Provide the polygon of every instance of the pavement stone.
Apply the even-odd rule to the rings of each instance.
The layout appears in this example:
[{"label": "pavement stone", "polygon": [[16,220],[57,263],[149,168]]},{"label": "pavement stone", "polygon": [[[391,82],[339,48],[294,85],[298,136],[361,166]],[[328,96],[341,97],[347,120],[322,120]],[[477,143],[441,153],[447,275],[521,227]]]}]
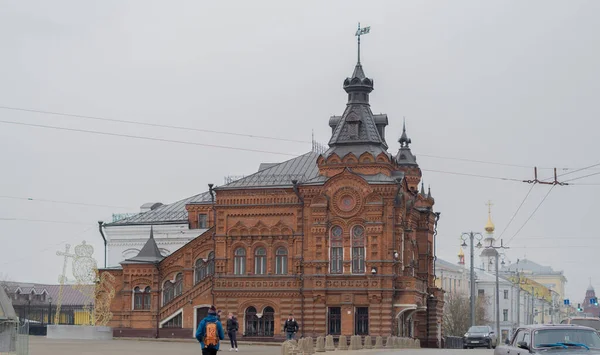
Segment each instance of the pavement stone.
[{"label": "pavement stone", "polygon": [[[30,336],[30,355],[53,355],[57,354],[64,355],[102,355],[106,354],[117,355],[162,355],[166,354],[189,355],[201,355],[200,347],[197,342],[185,341],[128,340],[118,339],[104,341],[64,340],[50,339],[38,336]],[[448,355],[452,354],[479,355],[492,355],[494,350],[482,349],[473,350],[451,349],[368,349],[351,351],[335,351],[335,355],[363,354],[368,355],[409,355],[413,354],[420,355]],[[279,355],[281,351],[280,344],[276,346],[271,345],[255,345],[239,344],[240,354],[261,355]],[[229,352],[229,345],[224,342],[221,349],[224,354]]]}]

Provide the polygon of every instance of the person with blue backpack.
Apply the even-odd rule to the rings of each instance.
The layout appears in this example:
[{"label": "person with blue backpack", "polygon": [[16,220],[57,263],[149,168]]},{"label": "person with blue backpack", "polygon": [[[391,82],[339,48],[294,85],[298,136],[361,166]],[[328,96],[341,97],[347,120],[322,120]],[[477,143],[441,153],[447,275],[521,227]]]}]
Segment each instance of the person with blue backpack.
[{"label": "person with blue backpack", "polygon": [[203,355],[216,355],[218,350],[219,350],[220,340],[224,340],[224,332],[223,327],[217,316],[217,311],[215,306],[211,306],[206,317],[199,323],[196,333],[196,339],[200,342]]}]

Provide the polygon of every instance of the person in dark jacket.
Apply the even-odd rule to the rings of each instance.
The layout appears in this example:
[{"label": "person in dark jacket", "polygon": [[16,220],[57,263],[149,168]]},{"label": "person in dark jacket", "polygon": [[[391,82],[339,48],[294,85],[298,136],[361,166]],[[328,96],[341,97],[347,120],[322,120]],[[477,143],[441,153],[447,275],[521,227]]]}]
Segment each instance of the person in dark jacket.
[{"label": "person in dark jacket", "polygon": [[[217,312],[215,307],[211,306],[206,317],[201,321],[196,332],[196,339],[200,342],[203,355],[216,355],[219,349],[220,341],[224,339],[224,333],[223,328],[221,323],[217,317]],[[219,341],[216,345],[205,346],[204,340],[206,333],[207,324],[211,323],[215,323],[216,324]]]},{"label": "person in dark jacket", "polygon": [[292,314],[290,314],[284,325],[284,330],[286,334],[286,340],[291,340],[294,338],[294,334],[298,331],[299,327],[298,324],[294,318]]},{"label": "person in dark jacket", "polygon": [[234,348],[237,353],[238,349],[237,338],[237,333],[239,328],[239,324],[237,318],[230,312],[228,316],[227,325],[227,329],[229,340],[230,338],[231,346],[230,351],[234,350]]}]

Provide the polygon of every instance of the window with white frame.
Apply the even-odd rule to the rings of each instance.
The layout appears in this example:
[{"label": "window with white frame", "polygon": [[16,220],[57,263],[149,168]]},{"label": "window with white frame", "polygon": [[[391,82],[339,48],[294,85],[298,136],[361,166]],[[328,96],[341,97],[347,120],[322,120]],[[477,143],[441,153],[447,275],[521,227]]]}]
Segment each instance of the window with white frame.
[{"label": "window with white frame", "polygon": [[343,274],[343,240],[342,233],[343,231],[341,227],[336,225],[331,228],[330,235],[330,273],[335,274]]},{"label": "window with white frame", "polygon": [[246,251],[244,248],[240,247],[235,250],[234,255],[234,274],[238,275],[242,275],[245,274],[246,266]]},{"label": "window with white frame", "polygon": [[280,247],[276,250],[275,267],[275,273],[279,275],[286,275],[288,272],[288,252],[286,248],[284,247]]},{"label": "window with white frame", "polygon": [[255,257],[254,255],[255,263],[255,272],[253,272],[257,275],[262,275],[266,274],[267,264],[267,253],[265,248],[264,247],[260,247],[255,250]]},{"label": "window with white frame", "polygon": [[352,273],[360,274],[365,273],[365,231],[363,226],[357,225],[352,228]]},{"label": "window with white frame", "polygon": [[134,310],[150,310],[151,306],[151,291],[150,287],[147,287],[143,290],[140,289],[140,287],[134,287]]},{"label": "window with white frame", "polygon": [[174,299],[182,294],[183,288],[183,273],[178,273],[175,278],[174,282],[169,280],[165,281],[163,288],[163,305],[168,303]]},{"label": "window with white frame", "polygon": [[208,215],[205,213],[201,213],[199,214],[198,215],[198,229],[204,229],[208,228]]}]

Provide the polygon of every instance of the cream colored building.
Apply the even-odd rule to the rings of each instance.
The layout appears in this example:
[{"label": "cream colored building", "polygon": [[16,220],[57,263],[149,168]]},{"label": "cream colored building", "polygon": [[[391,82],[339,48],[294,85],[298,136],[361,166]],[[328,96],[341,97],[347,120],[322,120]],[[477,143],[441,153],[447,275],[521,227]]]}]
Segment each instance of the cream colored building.
[{"label": "cream colored building", "polygon": [[[564,307],[563,302],[565,292],[565,288],[567,280],[562,271],[555,271],[552,267],[539,264],[528,259],[524,259],[505,266],[502,271],[506,273],[516,274],[534,281],[548,289],[551,295],[546,302],[541,301],[536,295],[534,302],[537,312],[535,319],[535,323],[542,323],[542,318],[544,323],[552,322],[557,323],[567,316],[568,310]],[[542,308],[544,314],[542,317]]]},{"label": "cream colored building", "polygon": [[[452,263],[442,259],[437,259],[435,263],[436,286],[444,290],[446,297],[455,293],[469,295],[470,283],[470,279],[469,270],[465,268],[464,264],[456,263]],[[459,254],[459,262],[460,260],[460,252]],[[464,254],[463,259],[464,261]]]}]

